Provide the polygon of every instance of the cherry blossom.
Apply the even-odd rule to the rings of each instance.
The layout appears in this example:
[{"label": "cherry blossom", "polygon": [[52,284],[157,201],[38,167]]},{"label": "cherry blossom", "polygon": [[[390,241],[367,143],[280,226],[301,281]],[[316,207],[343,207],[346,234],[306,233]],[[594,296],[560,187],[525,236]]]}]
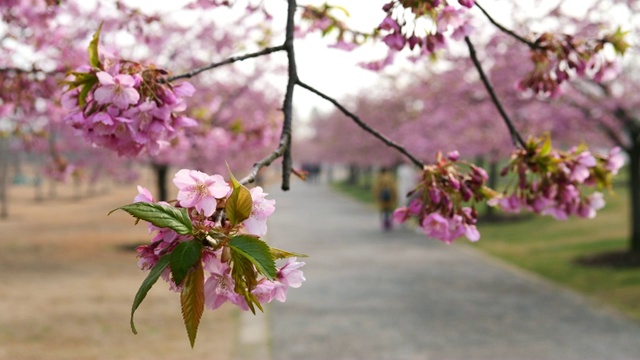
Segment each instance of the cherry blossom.
[{"label": "cherry blossom", "polygon": [[[185,214],[193,229],[190,233],[178,232],[173,228],[149,223],[149,232],[153,235],[150,244],[140,246],[136,249],[139,258],[138,267],[143,270],[153,269],[163,256],[171,256],[177,247],[187,245],[198,248],[199,258],[195,261],[200,263],[204,278],[203,285],[205,307],[214,311],[228,301],[243,310],[254,310],[254,304],[265,304],[274,300],[285,301],[288,288],[299,288],[305,280],[301,267],[305,264],[296,260],[298,256],[305,256],[278,250],[278,258],[287,258],[283,265],[277,266],[273,257],[273,272],[271,276],[246,266],[252,266],[249,260],[243,266],[236,263],[259,250],[263,267],[271,253],[268,247],[260,238],[266,234],[266,220],[275,210],[275,200],[269,199],[261,187],[255,187],[249,190],[235,183],[234,188],[219,174],[210,175],[200,171],[188,169],[180,169],[172,180],[178,189],[177,202],[175,206],[165,202],[156,202],[148,189],[138,186],[138,192],[131,207],[143,203],[151,203],[175,209],[162,214],[171,217],[178,209],[186,210]],[[169,284],[170,291],[183,292],[183,283],[176,283],[174,270],[168,267],[162,271],[161,277]],[[232,224],[227,216],[229,212],[245,203],[249,196],[252,202],[249,214],[243,216],[241,212],[235,214],[238,224]],[[246,196],[244,200],[232,199],[235,193],[237,197]],[[228,208],[228,202],[239,201],[233,206]],[[241,196],[238,189],[244,189]],[[249,241],[249,248],[243,247]],[[157,219],[151,215],[150,219]]]},{"label": "cherry blossom", "polygon": [[244,230],[249,233],[259,236],[264,236],[267,231],[267,219],[275,210],[275,200],[265,198],[268,193],[264,193],[262,188],[258,186],[250,189],[252,200],[252,209],[249,218],[244,221]]},{"label": "cherry blossom", "polygon": [[134,89],[135,81],[132,76],[124,74],[120,74],[113,76],[106,72],[101,71],[96,73],[100,83],[100,86],[94,92],[94,99],[100,104],[107,104],[112,103],[120,109],[127,109],[131,105],[136,104],[140,98],[140,94]]},{"label": "cherry blossom", "polygon": [[182,169],[176,173],[173,182],[178,188],[178,193],[177,198],[181,206],[186,207],[193,207],[207,217],[211,216],[215,210],[217,205],[217,199],[223,198],[230,192],[231,188],[220,175],[208,175],[202,172],[195,170]]}]

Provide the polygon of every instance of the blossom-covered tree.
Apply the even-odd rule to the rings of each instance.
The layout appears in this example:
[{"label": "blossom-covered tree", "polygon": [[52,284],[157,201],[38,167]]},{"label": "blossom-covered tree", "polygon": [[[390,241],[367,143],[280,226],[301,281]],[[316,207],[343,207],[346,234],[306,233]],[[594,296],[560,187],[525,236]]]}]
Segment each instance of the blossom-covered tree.
[{"label": "blossom-covered tree", "polygon": [[[477,0],[391,0],[381,5],[379,26],[368,33],[351,29],[342,17],[343,9],[329,5],[297,4],[296,0],[287,0],[284,7],[271,9],[264,1],[196,0],[173,12],[184,12],[202,26],[186,26],[169,14],[147,13],[120,1],[90,5],[74,1],[16,0],[1,2],[7,34],[0,43],[7,56],[1,60],[2,112],[17,115],[17,128],[33,121],[41,103],[63,109],[64,115],[49,120],[66,123],[93,146],[109,149],[124,157],[151,156],[158,165],[173,155],[193,160],[197,169],[182,168],[173,179],[179,194],[174,202],[155,201],[147,189],[140,188],[134,203],[117,208],[149,223],[154,236],[150,244],[139,248],[140,267],[150,272],[136,295],[131,314],[133,332],[133,314],[159,277],[163,277],[181,296],[182,313],[192,347],[204,307],[215,309],[226,301],[253,311],[273,299],[284,300],[287,288],[299,286],[304,279],[296,258],[303,255],[270,247],[264,240],[267,218],[276,208],[260,187],[248,188],[263,168],[282,157],[282,189],[288,191],[293,170],[293,106],[295,89],[301,88],[329,102],[362,129],[422,170],[411,206],[395,211],[399,221],[415,216],[426,235],[448,242],[465,235],[471,241],[478,240],[476,204],[484,201],[507,210],[525,209],[559,218],[575,215],[591,218],[603,204],[599,193],[589,190],[592,186],[607,187],[621,165],[617,151],[598,156],[582,145],[563,152],[554,148],[549,136],[524,139],[487,74],[487,54],[478,53],[483,34],[475,29],[481,22],[515,40],[530,57],[530,69],[518,82],[518,88],[542,96],[558,96],[563,83],[576,78],[598,78],[613,65],[603,54],[605,47],[621,55],[629,47],[620,28],[582,34],[512,31],[495,20]],[[376,130],[365,121],[372,113],[359,116],[332,97],[303,80],[297,70],[295,37],[317,32],[333,40],[335,47],[347,50],[374,42],[386,45],[389,53],[382,59],[363,62],[364,68],[379,71],[393,63],[395,58],[439,58],[457,46],[465,50],[471,60],[466,63],[488,95],[515,149],[505,170],[517,178],[516,185],[500,193],[487,187],[487,171],[462,159],[457,151],[436,155],[434,162],[422,162],[433,157],[415,153],[413,147],[437,136],[437,125],[413,138],[392,140],[385,132],[394,130],[393,121]],[[217,68],[278,53],[286,55],[279,117],[274,115],[271,96],[260,97],[256,89],[243,95],[244,84],[219,99],[215,94],[219,84],[235,81],[219,74],[212,83],[200,80]],[[235,168],[234,160],[257,156],[248,174],[237,181],[234,176],[210,175],[203,168],[224,166],[218,151],[233,148],[234,159],[225,159]],[[391,106],[402,114],[408,105],[419,119],[424,109],[402,98]],[[274,31],[270,27],[274,11],[283,11],[286,23]],[[207,12],[225,12],[226,26],[216,26]],[[245,81],[260,84],[263,93],[270,94],[267,82],[249,77]],[[248,145],[276,147],[260,155]],[[128,39],[134,46],[120,46],[118,38]],[[447,102],[442,102],[437,111],[448,113]],[[461,119],[466,115],[463,106],[454,114]],[[228,29],[245,28],[241,37]],[[461,121],[453,127],[461,130],[469,126]],[[288,259],[284,265],[276,266],[276,259]],[[265,71],[261,63],[253,72]],[[442,124],[450,125],[448,119],[441,117]],[[243,48],[245,54],[232,56]]]}]

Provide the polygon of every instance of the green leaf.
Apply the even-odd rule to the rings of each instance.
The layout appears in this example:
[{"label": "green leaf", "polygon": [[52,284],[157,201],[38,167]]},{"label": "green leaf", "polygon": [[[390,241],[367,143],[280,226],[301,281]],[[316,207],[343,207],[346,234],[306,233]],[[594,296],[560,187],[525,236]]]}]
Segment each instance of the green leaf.
[{"label": "green leaf", "polygon": [[232,237],[228,245],[231,249],[232,259],[242,256],[251,262],[255,266],[256,270],[262,274],[270,280],[274,280],[277,275],[277,272],[274,259],[267,244],[263,241],[256,237],[248,235],[238,235],[233,237]]},{"label": "green leaf", "polygon": [[197,332],[201,317],[204,310],[205,297],[204,292],[204,272],[201,263],[198,263],[197,267],[191,271],[186,275],[180,298],[181,300],[181,309],[184,322],[192,349],[194,346]]},{"label": "green leaf", "polygon": [[552,149],[551,140],[550,136],[547,135],[544,143],[540,151],[540,155],[542,156],[546,156],[549,155]]},{"label": "green leaf", "polygon": [[144,202],[137,202],[114,209],[109,214],[121,209],[138,219],[147,221],[158,227],[171,229],[182,235],[187,235],[192,234],[193,230],[191,221],[185,208],[178,208],[168,205]]},{"label": "green leaf", "polygon": [[254,315],[256,314],[254,303],[262,312],[263,310],[257,298],[250,292],[257,286],[257,272],[252,262],[241,251],[236,251],[232,248],[230,248],[231,258],[233,265],[231,273],[232,278],[235,284],[234,291],[238,294],[244,297],[248,306]]},{"label": "green leaf", "polygon": [[103,21],[97,30],[94,34],[88,48],[89,54],[89,61],[91,66],[95,68],[102,68],[99,60],[98,49],[100,33],[103,25]]},{"label": "green leaf", "polygon": [[178,285],[182,283],[189,270],[200,261],[202,254],[202,249],[203,245],[198,241],[193,240],[180,243],[173,250],[170,255],[170,267],[174,282]]},{"label": "green leaf", "polygon": [[78,96],[78,106],[81,107],[85,105],[86,103],[86,98],[89,93],[94,86],[94,85],[98,83],[98,79],[97,76],[94,76],[85,81],[83,86]]},{"label": "green leaf", "polygon": [[229,173],[231,180],[232,186],[234,190],[237,188],[242,186],[234,176],[233,173],[232,173],[228,163],[226,163],[227,169]]},{"label": "green leaf", "polygon": [[227,217],[233,226],[234,226],[247,219],[250,215],[252,210],[253,202],[250,191],[244,186],[240,185],[234,189],[231,195],[228,199],[226,203],[225,209]]},{"label": "green leaf", "polygon": [[299,253],[290,252],[280,249],[272,247],[270,247],[270,252],[274,260],[283,259],[293,257],[308,257],[308,255]]},{"label": "green leaf", "polygon": [[142,283],[135,296],[134,301],[132,306],[130,322],[131,328],[133,333],[137,334],[133,319],[135,312],[146,296],[148,292],[152,287],[165,269],[169,264],[169,256],[168,254],[161,257],[156,264],[150,271],[147,277]]},{"label": "green leaf", "polygon": [[230,177],[232,186],[234,190],[226,203],[225,210],[227,217],[232,224],[234,226],[247,219],[251,213],[253,202],[250,191],[246,187],[239,183],[232,173],[228,164],[227,167]]}]

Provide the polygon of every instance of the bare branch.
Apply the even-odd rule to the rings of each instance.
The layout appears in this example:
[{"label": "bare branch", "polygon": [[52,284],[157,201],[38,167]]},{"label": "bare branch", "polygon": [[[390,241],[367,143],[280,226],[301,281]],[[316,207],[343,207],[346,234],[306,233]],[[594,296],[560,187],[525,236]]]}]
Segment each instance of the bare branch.
[{"label": "bare branch", "polygon": [[288,0],[288,5],[285,41],[283,47],[287,54],[288,60],[288,78],[285,96],[282,109],[284,116],[284,121],[281,136],[281,141],[287,141],[286,145],[284,149],[282,169],[282,181],[281,188],[285,191],[289,190],[290,186],[290,178],[292,171],[292,161],[291,146],[292,128],[293,106],[293,92],[298,78],[295,58],[294,45],[295,21],[296,0]]},{"label": "bare branch", "polygon": [[372,128],[365,123],[357,116],[348,110],[342,105],[334,99],[299,80],[298,79],[297,84],[298,85],[333,104],[337,108],[345,115],[350,118],[365,131],[371,134],[388,146],[394,148],[412,161],[414,165],[415,165],[421,169],[424,167],[424,163],[419,160],[410,153],[404,148]]},{"label": "bare branch", "polygon": [[471,58],[476,68],[487,91],[491,97],[494,104],[508,127],[514,146],[519,147],[526,148],[526,145],[520,134],[519,134],[510,118],[507,114],[503,107],[481,65],[477,57],[475,49],[468,36],[464,38],[467,44]]},{"label": "bare branch", "polygon": [[279,157],[282,157],[290,143],[290,135],[287,135],[283,137],[282,136],[279,147],[270,154],[258,162],[254,164],[254,165],[251,171],[246,177],[242,178],[239,182],[244,185],[255,182],[256,178],[258,174],[261,169],[268,166]]},{"label": "bare branch", "polygon": [[537,44],[528,40],[517,34],[513,31],[505,27],[496,21],[476,0],[474,5],[479,8],[489,21],[501,31],[519,41],[525,44],[533,50],[541,50],[542,48]]},{"label": "bare branch", "polygon": [[171,82],[179,79],[190,78],[195,76],[201,73],[218,67],[253,58],[264,56],[275,52],[284,51],[286,46],[281,45],[279,46],[266,48],[260,51],[239,56],[231,57],[219,62],[212,63],[203,67],[195,69],[189,72],[169,77],[166,80],[167,82]]}]

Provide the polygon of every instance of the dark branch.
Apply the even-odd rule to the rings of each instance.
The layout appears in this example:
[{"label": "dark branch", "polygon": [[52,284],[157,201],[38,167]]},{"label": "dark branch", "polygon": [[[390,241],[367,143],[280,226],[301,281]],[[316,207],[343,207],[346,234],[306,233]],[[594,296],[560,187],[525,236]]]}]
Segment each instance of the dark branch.
[{"label": "dark branch", "polygon": [[371,134],[388,146],[394,148],[412,161],[415,165],[421,169],[424,167],[424,163],[416,158],[403,147],[397,144],[369,126],[365,123],[357,116],[348,110],[334,99],[312,87],[298,80],[296,84],[333,104],[337,108],[345,115],[350,118],[365,131]]},{"label": "dark branch", "polygon": [[475,49],[468,36],[464,38],[467,44],[471,58],[476,68],[487,91],[491,97],[493,102],[507,126],[511,135],[513,144],[518,147],[526,148],[526,144],[516,129],[513,123],[503,107],[481,65],[477,57]]},{"label": "dark branch", "polygon": [[539,50],[542,48],[535,43],[528,40],[517,34],[513,31],[505,27],[496,21],[476,0],[474,5],[479,8],[489,21],[501,31],[519,41],[527,45],[533,50]]},{"label": "dark branch", "polygon": [[283,45],[279,46],[266,48],[260,51],[239,56],[234,56],[219,62],[209,64],[209,65],[199,68],[183,74],[172,76],[166,79],[166,81],[171,82],[179,79],[190,78],[199,74],[206,71],[222,66],[249,59],[264,56],[275,52],[284,51],[286,46]]},{"label": "dark branch", "polygon": [[287,135],[283,137],[282,136],[279,147],[273,152],[258,162],[254,164],[254,165],[251,171],[246,177],[242,178],[239,182],[244,185],[251,183],[255,181],[259,171],[263,168],[268,166],[275,160],[280,157],[282,157],[290,143],[290,135]]},{"label": "dark branch", "polygon": [[286,145],[284,149],[282,169],[282,183],[281,188],[285,191],[289,190],[290,186],[290,178],[292,171],[292,161],[291,146],[292,128],[293,106],[293,92],[298,78],[295,58],[294,45],[296,0],[288,0],[288,5],[285,41],[283,47],[287,54],[288,60],[288,78],[285,96],[283,103],[283,107],[284,121],[281,136],[281,141],[286,141]]}]

